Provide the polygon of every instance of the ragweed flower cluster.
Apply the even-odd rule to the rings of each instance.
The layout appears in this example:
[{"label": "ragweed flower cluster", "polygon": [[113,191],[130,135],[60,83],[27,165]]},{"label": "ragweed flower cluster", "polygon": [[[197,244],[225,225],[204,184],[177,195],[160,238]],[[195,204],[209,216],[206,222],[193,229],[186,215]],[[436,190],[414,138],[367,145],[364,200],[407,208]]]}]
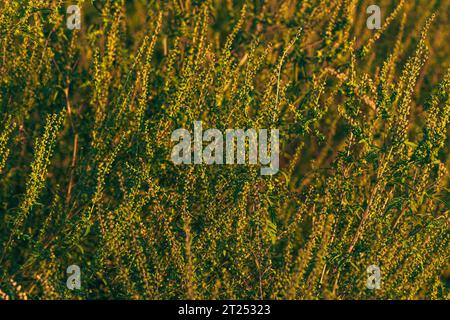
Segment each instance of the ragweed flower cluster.
[{"label": "ragweed flower cluster", "polygon": [[[449,298],[449,198],[450,61],[448,1],[376,1],[382,12],[380,29],[370,30],[366,25],[368,1],[340,0],[279,1],[74,1],[81,11],[81,30],[66,28],[66,1],[3,0],[0,4],[0,299],[421,299]],[[261,176],[259,162],[227,165],[175,165],[171,160],[171,133],[178,128],[191,128],[195,121],[223,132],[230,128],[279,129],[279,170],[275,175]],[[367,267],[376,266],[381,272],[381,285],[374,290],[367,286]],[[80,266],[81,286],[76,288],[68,286],[68,266]]]}]

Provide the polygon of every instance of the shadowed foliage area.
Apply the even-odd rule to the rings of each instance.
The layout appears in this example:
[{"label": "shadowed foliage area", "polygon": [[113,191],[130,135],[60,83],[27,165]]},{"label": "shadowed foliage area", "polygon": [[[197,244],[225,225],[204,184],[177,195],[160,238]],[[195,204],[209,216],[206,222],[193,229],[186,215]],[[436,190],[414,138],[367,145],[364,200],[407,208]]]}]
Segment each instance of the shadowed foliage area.
[{"label": "shadowed foliage area", "polygon": [[[449,207],[450,34],[450,2],[437,0],[366,0],[172,1],[114,1],[4,0],[0,2],[0,299],[449,299]],[[204,128],[280,129],[280,171],[273,176],[260,175],[260,165],[175,165],[171,160],[171,132],[182,127],[192,131],[194,122],[201,120]],[[381,29],[370,30],[366,25],[368,6],[375,3],[381,8]],[[81,8],[81,30],[67,28],[67,6],[75,4]],[[81,268],[81,289],[68,290],[66,269],[73,264]],[[374,290],[367,289],[367,268],[373,264],[381,269],[381,288]]]}]

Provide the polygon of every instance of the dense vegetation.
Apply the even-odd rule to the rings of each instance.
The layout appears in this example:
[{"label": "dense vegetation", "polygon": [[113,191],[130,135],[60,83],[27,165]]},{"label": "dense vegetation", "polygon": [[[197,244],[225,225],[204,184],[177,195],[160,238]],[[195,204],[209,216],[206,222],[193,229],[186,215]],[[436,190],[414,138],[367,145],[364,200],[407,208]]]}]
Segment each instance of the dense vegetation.
[{"label": "dense vegetation", "polygon": [[[448,135],[450,111],[450,2],[438,0],[376,0],[382,11],[382,29],[370,31],[366,26],[368,0],[204,1],[77,1],[82,10],[82,30],[69,30],[66,25],[68,1],[54,0],[4,0],[0,2],[0,299],[105,299],[120,298],[143,299],[217,298],[280,299],[448,299],[449,231],[449,154]],[[256,165],[174,165],[170,159],[172,130],[190,128],[197,119],[207,128],[280,128],[280,173],[262,177]],[[82,289],[70,291],[66,286],[67,266],[79,265],[82,272]],[[366,289],[367,266],[379,265],[383,279],[380,290]]]}]

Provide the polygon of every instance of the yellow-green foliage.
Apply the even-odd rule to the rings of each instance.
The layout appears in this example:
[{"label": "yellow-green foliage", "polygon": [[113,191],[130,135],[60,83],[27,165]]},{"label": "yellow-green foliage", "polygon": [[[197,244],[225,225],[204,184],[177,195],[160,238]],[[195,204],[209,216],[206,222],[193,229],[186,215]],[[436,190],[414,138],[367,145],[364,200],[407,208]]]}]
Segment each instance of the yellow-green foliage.
[{"label": "yellow-green foliage", "polygon": [[[449,155],[448,134],[450,111],[450,2],[437,0],[411,1],[374,0],[204,1],[77,1],[82,10],[82,30],[69,30],[66,26],[66,7],[71,4],[64,1],[4,0],[0,5],[0,299],[87,299],[106,298],[159,299],[261,299],[449,299],[449,281],[445,272],[449,264]],[[195,120],[201,120],[204,128],[278,128],[280,132],[280,172],[273,176],[261,176],[256,165],[175,165],[170,161],[172,131],[179,128],[191,129]],[[75,264],[82,268],[82,289],[71,291],[66,287],[66,267]],[[382,8],[382,29],[368,30],[366,7],[374,2]],[[379,265],[382,277],[381,289],[366,289],[367,266]]]},{"label": "yellow-green foliage", "polygon": [[6,161],[10,152],[10,150],[7,144],[9,140],[9,138],[15,126],[15,124],[11,122],[11,117],[8,116],[4,122],[5,124],[1,135],[0,136],[0,174],[5,166],[6,162]]}]

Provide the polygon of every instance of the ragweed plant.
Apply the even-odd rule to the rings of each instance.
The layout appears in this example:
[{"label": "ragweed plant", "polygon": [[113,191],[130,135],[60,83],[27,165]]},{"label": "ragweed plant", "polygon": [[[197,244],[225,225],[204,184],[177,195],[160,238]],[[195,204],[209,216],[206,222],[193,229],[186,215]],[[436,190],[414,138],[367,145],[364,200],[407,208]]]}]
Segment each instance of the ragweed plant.
[{"label": "ragweed plant", "polygon": [[[448,132],[450,115],[449,4],[444,1],[378,1],[382,16],[380,29],[370,30],[366,27],[368,1],[340,0],[280,1],[73,1],[5,1],[0,4],[0,299],[8,299],[372,299],[449,299],[449,290],[449,160]],[[198,120],[207,128],[278,129],[280,134],[280,171],[272,176],[260,175],[260,165],[176,165],[171,160],[171,133],[178,128],[190,128]],[[67,6],[78,5],[82,14],[81,30],[66,28]],[[69,290],[66,271],[72,264],[81,267],[81,289]],[[381,286],[375,290],[367,286],[368,266],[377,266],[381,272]]]}]

